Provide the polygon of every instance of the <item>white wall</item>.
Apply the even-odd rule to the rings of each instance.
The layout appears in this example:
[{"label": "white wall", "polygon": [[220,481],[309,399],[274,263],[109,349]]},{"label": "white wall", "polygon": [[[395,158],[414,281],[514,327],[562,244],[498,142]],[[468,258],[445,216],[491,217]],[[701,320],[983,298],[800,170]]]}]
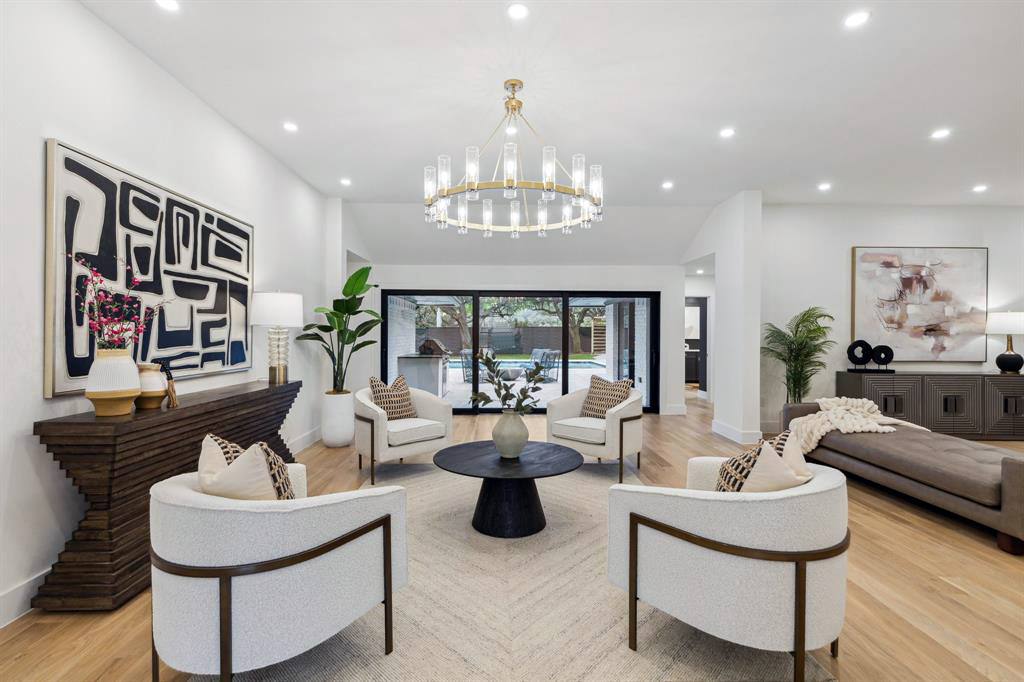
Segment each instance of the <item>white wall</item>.
[{"label": "white wall", "polygon": [[[372,278],[383,288],[535,290],[624,291],[661,291],[661,326],[660,409],[662,414],[683,414],[685,410],[683,394],[683,353],[682,349],[684,284],[685,270],[680,266],[602,266],[596,267],[568,266],[400,265],[375,265]],[[379,357],[375,368],[379,371]]]},{"label": "white wall", "polygon": [[[4,293],[0,355],[3,421],[0,425],[0,626],[27,609],[30,596],[82,516],[84,502],[32,433],[33,421],[90,409],[85,398],[42,399],[44,199],[44,140],[52,136],[254,224],[255,288],[301,292],[309,310],[325,291],[321,263],[325,199],[77,2],[2,2],[2,131],[0,201],[4,247],[0,252],[0,280]],[[294,344],[291,359],[291,376],[307,381],[283,430],[293,449],[318,439],[319,358],[313,346]],[[181,393],[266,377],[265,332],[256,329],[252,372],[180,382]]]},{"label": "white wall", "polygon": [[715,277],[711,275],[688,275],[685,279],[685,292],[687,297],[703,297],[707,299],[707,329],[706,350],[707,356],[706,360],[707,366],[707,392],[698,391],[698,397],[709,400],[713,400],[714,390],[715,352],[715,298],[714,294],[715,284]]},{"label": "white wall", "polygon": [[714,432],[738,442],[754,442],[761,436],[759,415],[760,377],[759,346],[761,307],[761,246],[762,238],[761,191],[743,191],[715,207],[686,251],[681,262],[685,263],[714,254],[716,311],[714,329],[714,351],[716,359],[714,378],[714,416],[711,427]]},{"label": "white wall", "polygon": [[[832,338],[838,342],[828,357],[828,368],[815,377],[808,399],[835,395],[835,371],[847,368],[846,349],[851,340],[851,247],[856,245],[929,246],[972,246],[989,248],[989,308],[995,310],[1024,309],[1024,207],[930,207],[892,206],[765,205],[763,215],[762,269],[764,282],[761,294],[763,321],[782,324],[799,311],[816,304],[835,316]],[[778,430],[780,409],[786,397],[781,366],[766,359],[762,368],[762,422],[764,430]],[[994,358],[1005,348],[1005,339],[992,337],[988,341],[988,363],[893,363],[895,367],[923,371],[995,371]]]}]

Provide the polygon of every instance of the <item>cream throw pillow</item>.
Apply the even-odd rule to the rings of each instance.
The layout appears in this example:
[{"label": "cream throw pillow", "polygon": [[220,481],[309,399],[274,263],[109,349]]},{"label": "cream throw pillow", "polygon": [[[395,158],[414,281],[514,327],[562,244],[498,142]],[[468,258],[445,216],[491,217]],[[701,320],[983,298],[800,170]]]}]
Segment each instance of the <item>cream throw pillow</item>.
[{"label": "cream throw pillow", "polygon": [[199,476],[200,488],[203,493],[234,499],[257,500],[294,499],[285,463],[263,443],[255,443],[237,455],[238,446],[208,434],[204,439],[199,460]]}]

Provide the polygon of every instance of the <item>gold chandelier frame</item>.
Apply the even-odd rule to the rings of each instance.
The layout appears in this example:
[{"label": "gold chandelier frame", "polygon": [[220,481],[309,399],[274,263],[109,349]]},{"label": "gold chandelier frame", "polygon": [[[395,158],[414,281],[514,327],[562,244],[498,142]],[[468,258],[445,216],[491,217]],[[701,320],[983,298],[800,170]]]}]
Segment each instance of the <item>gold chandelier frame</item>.
[{"label": "gold chandelier frame", "polygon": [[[601,196],[554,181],[525,180],[520,150],[517,143],[516,152],[516,176],[513,180],[497,179],[503,156],[499,151],[491,181],[467,182],[465,173],[459,184],[445,189],[439,187],[424,199],[425,212],[442,228],[455,225],[460,231],[470,229],[488,232],[512,233],[517,232],[538,232],[571,228],[577,226],[589,227],[592,220],[601,220],[603,213],[603,190]],[[517,227],[507,224],[482,224],[447,215],[447,201],[462,194],[475,193],[489,190],[516,190],[516,198],[521,191],[525,222]],[[574,205],[584,205],[580,216],[553,222],[531,224],[526,190],[568,197],[574,200]],[[520,79],[508,79],[503,83],[507,94],[504,102],[505,112],[499,122],[485,142],[479,148],[480,158],[500,129],[518,128],[517,123],[522,121],[543,148],[543,140],[522,112],[523,103],[515,96],[525,86]],[[559,169],[572,180],[572,175],[556,156],[554,176]]]}]

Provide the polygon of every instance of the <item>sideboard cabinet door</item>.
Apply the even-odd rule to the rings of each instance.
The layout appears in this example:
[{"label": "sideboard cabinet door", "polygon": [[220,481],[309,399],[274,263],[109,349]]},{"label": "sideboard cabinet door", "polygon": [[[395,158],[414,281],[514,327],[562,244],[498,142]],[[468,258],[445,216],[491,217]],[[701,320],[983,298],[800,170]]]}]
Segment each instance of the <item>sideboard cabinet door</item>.
[{"label": "sideboard cabinet door", "polygon": [[985,435],[990,437],[1005,438],[1024,438],[1024,376],[986,376],[985,381]]},{"label": "sideboard cabinet door", "polygon": [[923,408],[924,426],[936,432],[965,436],[981,436],[985,424],[983,404],[983,379],[979,376],[950,375],[946,376],[925,375],[923,379]]},{"label": "sideboard cabinet door", "polygon": [[895,374],[863,375],[863,396],[875,402],[884,415],[922,425],[922,381],[920,376],[911,376]]}]

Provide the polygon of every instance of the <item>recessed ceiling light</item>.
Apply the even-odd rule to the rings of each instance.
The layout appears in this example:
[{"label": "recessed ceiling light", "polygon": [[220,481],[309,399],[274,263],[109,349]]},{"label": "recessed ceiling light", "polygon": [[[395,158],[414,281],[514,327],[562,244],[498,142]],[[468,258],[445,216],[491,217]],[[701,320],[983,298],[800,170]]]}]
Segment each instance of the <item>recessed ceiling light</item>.
[{"label": "recessed ceiling light", "polygon": [[979,184],[972,187],[972,191],[976,193],[983,193],[988,190],[988,186],[984,184]]},{"label": "recessed ceiling light", "polygon": [[340,184],[344,186],[350,186],[352,183],[351,179],[347,178],[341,178],[340,180]]},{"label": "recessed ceiling light", "polygon": [[822,192],[828,192],[832,187],[831,183],[827,182],[822,182],[817,185],[817,189]]},{"label": "recessed ceiling light", "polygon": [[515,3],[508,6],[507,11],[509,17],[513,19],[522,19],[529,15],[529,9],[524,5],[519,3]]},{"label": "recessed ceiling light", "polygon": [[167,11],[177,12],[180,8],[179,2],[176,0],[156,0],[156,4],[161,8]]},{"label": "recessed ceiling light", "polygon": [[870,17],[870,12],[866,11],[858,11],[848,15],[844,20],[844,26],[849,29],[858,28],[866,24]]},{"label": "recessed ceiling light", "polygon": [[949,137],[951,133],[951,129],[947,128],[939,128],[930,133],[930,138],[936,140],[945,139]]},{"label": "recessed ceiling light", "polygon": [[506,129],[506,133],[509,135],[515,135],[517,132],[517,128],[513,125],[509,125]]},{"label": "recessed ceiling light", "polygon": [[283,130],[290,132],[296,132],[298,129],[298,125],[293,122],[287,121],[283,123]]},{"label": "recessed ceiling light", "polygon": [[734,128],[730,127],[725,127],[727,128],[722,128],[719,132],[720,137],[728,139],[733,137],[736,132]]},{"label": "recessed ceiling light", "polygon": [[703,269],[699,269],[695,271],[697,275],[702,275],[704,274],[704,270]]},{"label": "recessed ceiling light", "polygon": [[661,185],[662,189],[669,190],[673,188],[674,184],[671,180],[665,180]]}]

